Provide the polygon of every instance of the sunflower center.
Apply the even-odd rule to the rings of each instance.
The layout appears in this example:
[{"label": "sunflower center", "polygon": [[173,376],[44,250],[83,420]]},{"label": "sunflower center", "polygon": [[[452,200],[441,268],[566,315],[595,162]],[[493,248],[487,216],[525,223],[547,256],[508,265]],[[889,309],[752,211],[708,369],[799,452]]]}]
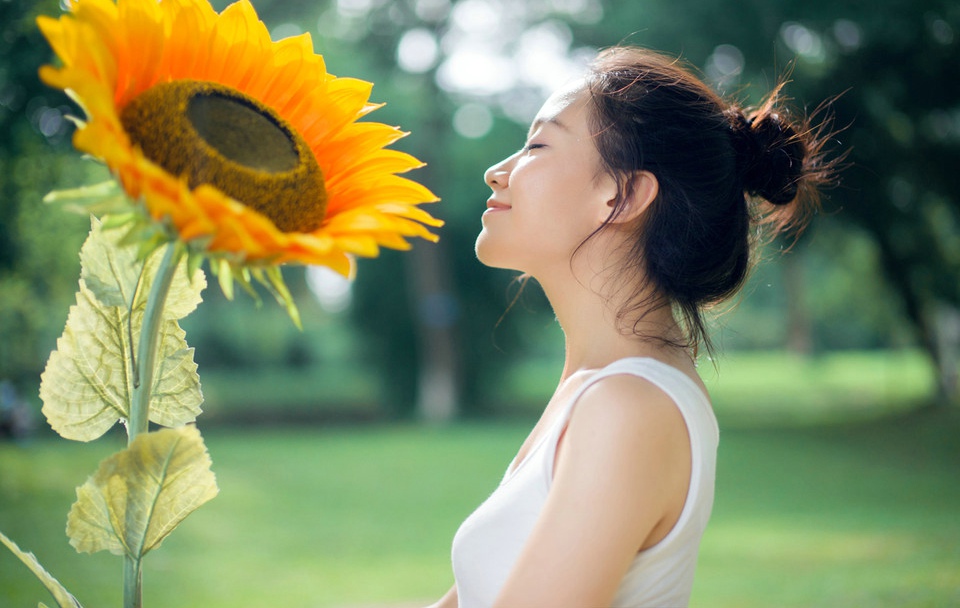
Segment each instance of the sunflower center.
[{"label": "sunflower center", "polygon": [[327,198],[323,176],[315,157],[301,136],[271,109],[237,90],[216,83],[187,80],[178,80],[151,87],[132,100],[121,112],[121,121],[132,141],[141,148],[145,156],[173,174],[185,178],[191,189],[203,184],[213,185],[227,195],[267,216],[281,230],[287,232],[308,232],[320,227],[324,217]]},{"label": "sunflower center", "polygon": [[299,162],[296,145],[291,136],[270,116],[262,113],[242,100],[232,98],[218,91],[196,95],[189,99],[186,114],[191,124],[203,140],[228,159],[253,169],[268,172],[282,172],[294,169]]}]

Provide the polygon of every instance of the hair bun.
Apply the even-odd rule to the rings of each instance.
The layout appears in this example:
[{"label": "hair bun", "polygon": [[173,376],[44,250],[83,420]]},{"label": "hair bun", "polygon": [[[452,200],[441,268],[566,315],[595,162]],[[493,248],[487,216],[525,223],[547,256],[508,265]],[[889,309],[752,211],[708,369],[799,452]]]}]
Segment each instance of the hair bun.
[{"label": "hair bun", "polygon": [[730,111],[732,139],[737,158],[737,170],[742,182],[744,191],[751,195],[760,197],[775,205],[785,205],[791,203],[797,196],[800,181],[803,175],[803,164],[807,148],[792,126],[777,113],[760,110],[754,117],[748,119],[739,108]]}]

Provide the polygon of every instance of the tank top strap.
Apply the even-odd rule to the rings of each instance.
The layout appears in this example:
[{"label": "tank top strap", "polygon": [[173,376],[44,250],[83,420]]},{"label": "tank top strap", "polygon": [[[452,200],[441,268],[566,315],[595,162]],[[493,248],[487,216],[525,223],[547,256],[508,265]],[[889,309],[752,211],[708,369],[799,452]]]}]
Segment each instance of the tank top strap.
[{"label": "tank top strap", "polygon": [[[501,480],[501,484],[506,483],[526,466],[538,466],[545,472],[547,480],[552,479],[554,459],[560,438],[579,399],[589,388],[604,378],[617,375],[633,375],[649,381],[666,393],[679,409],[692,435],[698,435],[705,419],[712,420],[713,430],[708,432],[716,433],[716,423],[706,395],[695,382],[678,369],[652,358],[634,357],[617,360],[594,372],[582,383],[567,401],[551,425],[521,461],[511,461]],[[539,461],[539,465],[528,465],[532,461]]]},{"label": "tank top strap", "polygon": [[602,379],[616,375],[631,375],[642,378],[652,383],[669,396],[676,404],[686,419],[690,413],[689,408],[696,403],[709,405],[709,400],[701,388],[683,372],[676,368],[653,358],[645,357],[632,357],[616,360],[592,374],[573,394],[558,417],[558,427],[565,425],[582,394]]}]

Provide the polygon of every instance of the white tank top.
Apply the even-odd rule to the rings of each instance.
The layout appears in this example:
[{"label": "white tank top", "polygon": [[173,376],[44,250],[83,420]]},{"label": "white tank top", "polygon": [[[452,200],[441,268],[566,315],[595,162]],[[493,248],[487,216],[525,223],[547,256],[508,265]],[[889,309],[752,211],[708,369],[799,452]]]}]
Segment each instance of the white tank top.
[{"label": "white tank top", "polygon": [[610,375],[629,374],[644,378],[662,390],[675,402],[686,424],[692,450],[691,475],[687,497],[677,523],[662,541],[638,554],[621,582],[611,606],[670,608],[688,606],[700,541],[712,509],[714,490],[718,427],[708,398],[694,381],[677,369],[651,358],[626,358],[615,362],[594,373],[580,386],[542,438],[513,470],[509,469],[497,488],[461,525],[453,540],[452,559],[460,608],[486,608],[492,605],[505,582],[543,507],[552,483],[554,459],[560,436],[579,397],[592,384]]}]

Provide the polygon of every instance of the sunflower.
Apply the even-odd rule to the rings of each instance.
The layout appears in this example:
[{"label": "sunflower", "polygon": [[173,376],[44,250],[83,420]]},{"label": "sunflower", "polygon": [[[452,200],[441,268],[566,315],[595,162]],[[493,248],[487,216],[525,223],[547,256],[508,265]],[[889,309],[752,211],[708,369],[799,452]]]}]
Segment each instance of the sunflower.
[{"label": "sunflower", "polygon": [[237,1],[218,14],[205,0],[68,0],[69,12],[58,19],[40,17],[37,23],[61,61],[60,67],[42,66],[41,80],[70,94],[86,115],[74,135],[74,147],[104,161],[131,200],[140,202],[151,219],[194,248],[240,267],[270,266],[288,262],[325,265],[348,275],[353,255],[376,257],[381,246],[408,250],[408,236],[437,240],[427,227],[443,225],[416,205],[437,200],[427,188],[400,175],[423,164],[413,156],[385,148],[407,134],[393,126],[357,120],[381,106],[369,102],[372,83],[329,75],[322,57],[314,52],[309,33],[273,42],[248,0]]}]

